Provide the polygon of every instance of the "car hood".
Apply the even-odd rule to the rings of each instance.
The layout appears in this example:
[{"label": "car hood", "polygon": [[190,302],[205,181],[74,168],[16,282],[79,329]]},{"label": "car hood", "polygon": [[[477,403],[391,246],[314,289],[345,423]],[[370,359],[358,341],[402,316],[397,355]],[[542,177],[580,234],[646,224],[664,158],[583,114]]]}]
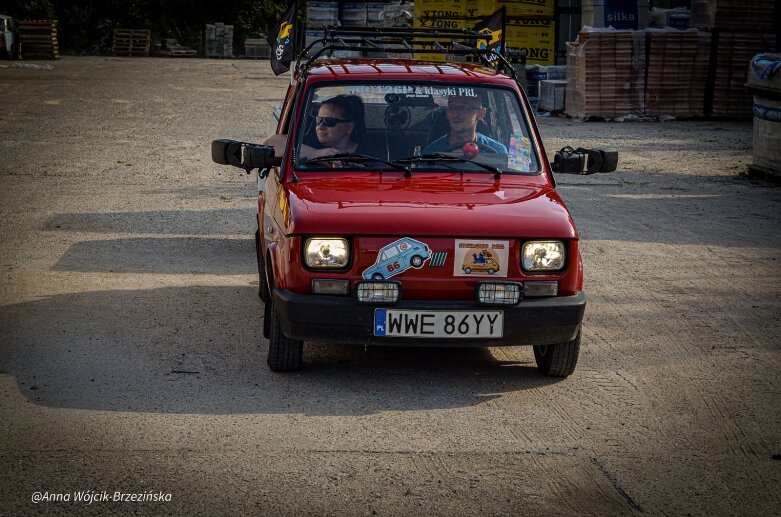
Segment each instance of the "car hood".
[{"label": "car hood", "polygon": [[521,177],[505,178],[495,181],[492,175],[413,173],[412,177],[406,178],[395,175],[347,176],[323,178],[305,178],[288,185],[286,226],[289,234],[372,235],[401,235],[499,237],[524,237],[577,238],[577,232],[569,212],[555,190],[548,185],[536,185]]}]

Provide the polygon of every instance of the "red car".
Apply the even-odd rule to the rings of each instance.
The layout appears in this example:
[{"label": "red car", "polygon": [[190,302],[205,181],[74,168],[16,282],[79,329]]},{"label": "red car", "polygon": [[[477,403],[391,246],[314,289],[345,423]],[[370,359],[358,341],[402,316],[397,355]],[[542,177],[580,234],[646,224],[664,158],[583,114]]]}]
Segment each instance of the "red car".
[{"label": "red car", "polygon": [[[532,345],[539,370],[552,377],[572,374],[578,358],[586,299],[577,229],[555,186],[554,177],[527,99],[509,68],[459,62],[438,63],[380,58],[313,60],[299,67],[284,101],[275,135],[264,146],[220,139],[212,143],[213,160],[251,170],[259,167],[258,231],[256,235],[261,298],[265,304],[264,335],[269,340],[268,363],[273,371],[292,371],[301,367],[305,340],[351,345],[468,346],[482,347]],[[556,165],[561,172],[583,173],[615,171],[615,153],[570,149],[556,155]],[[471,131],[472,137],[461,143],[458,138]]]}]

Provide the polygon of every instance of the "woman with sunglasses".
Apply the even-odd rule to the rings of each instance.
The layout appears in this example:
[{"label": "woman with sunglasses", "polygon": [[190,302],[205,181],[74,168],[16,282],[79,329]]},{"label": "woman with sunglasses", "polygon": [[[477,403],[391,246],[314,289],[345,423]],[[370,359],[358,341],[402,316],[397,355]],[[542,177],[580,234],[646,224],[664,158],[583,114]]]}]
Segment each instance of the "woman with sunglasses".
[{"label": "woman with sunglasses", "polygon": [[321,146],[320,150],[304,144],[301,145],[300,155],[306,159],[345,153],[360,154],[366,154],[364,111],[362,99],[355,95],[339,95],[325,101],[320,105],[315,122],[316,126],[315,131],[317,139]]}]

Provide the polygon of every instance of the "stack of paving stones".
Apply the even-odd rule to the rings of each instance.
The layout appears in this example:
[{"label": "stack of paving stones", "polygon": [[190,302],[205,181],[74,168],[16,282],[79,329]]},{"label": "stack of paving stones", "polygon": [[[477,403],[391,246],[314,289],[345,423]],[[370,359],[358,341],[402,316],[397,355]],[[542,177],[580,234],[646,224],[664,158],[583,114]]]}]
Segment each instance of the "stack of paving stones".
[{"label": "stack of paving stones", "polygon": [[207,24],[205,31],[205,48],[207,57],[233,57],[233,25],[229,25],[220,22],[213,24]]}]

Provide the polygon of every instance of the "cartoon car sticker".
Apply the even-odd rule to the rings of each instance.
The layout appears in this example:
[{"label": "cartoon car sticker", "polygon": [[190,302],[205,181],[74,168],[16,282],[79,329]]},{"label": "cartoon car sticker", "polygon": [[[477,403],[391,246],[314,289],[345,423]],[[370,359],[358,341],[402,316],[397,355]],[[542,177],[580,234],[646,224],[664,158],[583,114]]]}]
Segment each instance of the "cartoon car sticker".
[{"label": "cartoon car sticker", "polygon": [[429,260],[432,254],[431,250],[427,244],[408,237],[404,237],[389,244],[380,249],[374,264],[362,273],[364,279],[380,280],[390,278],[402,273],[410,268],[419,269]]},{"label": "cartoon car sticker", "polygon": [[509,252],[509,241],[455,240],[454,276],[481,276],[508,277],[507,268]]}]

